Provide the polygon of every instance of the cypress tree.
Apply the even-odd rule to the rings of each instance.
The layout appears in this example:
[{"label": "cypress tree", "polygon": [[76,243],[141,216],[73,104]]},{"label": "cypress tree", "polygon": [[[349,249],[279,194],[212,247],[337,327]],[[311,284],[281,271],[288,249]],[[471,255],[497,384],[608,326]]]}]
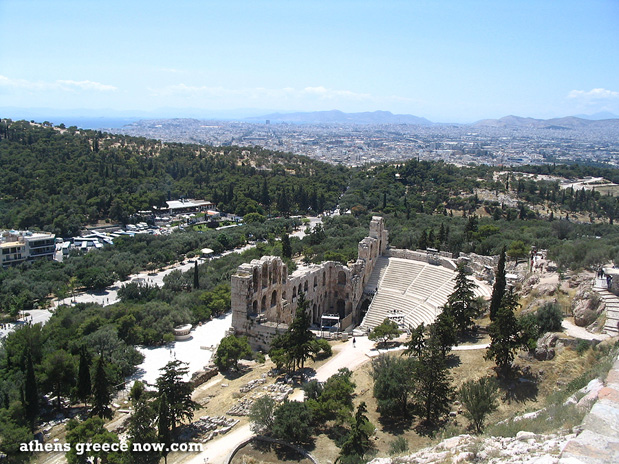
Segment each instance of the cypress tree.
[{"label": "cypress tree", "polygon": [[287,233],[282,234],[282,257],[286,258],[291,259],[292,255],[292,249],[290,241],[290,239]]},{"label": "cypress tree", "polygon": [[92,414],[100,416],[102,418],[112,418],[112,411],[109,406],[112,394],[108,374],[106,370],[106,363],[102,355],[97,360],[95,368],[94,385],[92,386],[93,400]]},{"label": "cypress tree", "polygon": [[161,453],[164,458],[166,464],[167,464],[167,457],[169,446],[171,442],[170,422],[169,421],[170,409],[168,403],[167,396],[164,391],[159,397],[158,420],[158,441],[165,445]]},{"label": "cypress tree", "polygon": [[38,388],[36,380],[32,358],[30,351],[28,349],[26,364],[27,362],[26,371],[26,378],[24,396],[24,403],[26,414],[29,424],[31,430],[34,430],[34,425],[39,411],[38,392]]},{"label": "cypress tree", "polygon": [[91,394],[92,390],[90,373],[91,359],[86,347],[82,347],[80,351],[79,366],[78,371],[77,394],[78,398],[83,402],[86,403]]},{"label": "cypress tree", "polygon": [[499,260],[492,293],[490,305],[490,319],[494,320],[505,294],[506,287],[505,266],[505,260],[506,250],[503,246]]},{"label": "cypress tree", "polygon": [[198,264],[197,259],[194,263],[194,280],[193,284],[194,290],[200,288],[199,283],[199,279]]}]

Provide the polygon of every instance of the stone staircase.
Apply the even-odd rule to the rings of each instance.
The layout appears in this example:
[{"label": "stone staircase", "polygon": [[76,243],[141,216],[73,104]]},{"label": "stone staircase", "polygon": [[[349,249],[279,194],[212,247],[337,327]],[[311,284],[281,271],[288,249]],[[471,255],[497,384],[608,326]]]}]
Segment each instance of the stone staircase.
[{"label": "stone staircase", "polygon": [[610,292],[606,289],[596,285],[594,289],[600,296],[604,302],[606,307],[606,322],[603,330],[610,335],[613,336],[619,335],[619,297]]},{"label": "stone staircase", "polygon": [[378,257],[371,275],[363,290],[367,293],[373,294],[379,286],[389,264],[389,259],[385,257],[382,256]]}]

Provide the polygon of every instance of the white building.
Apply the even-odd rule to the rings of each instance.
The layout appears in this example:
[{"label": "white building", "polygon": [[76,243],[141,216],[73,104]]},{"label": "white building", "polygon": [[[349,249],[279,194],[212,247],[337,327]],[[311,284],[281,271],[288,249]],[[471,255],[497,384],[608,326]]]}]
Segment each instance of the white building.
[{"label": "white building", "polygon": [[12,231],[3,232],[0,238],[1,262],[3,267],[18,264],[27,261],[31,261],[42,258],[53,259],[55,248],[55,235],[47,233],[36,233],[28,231]]}]

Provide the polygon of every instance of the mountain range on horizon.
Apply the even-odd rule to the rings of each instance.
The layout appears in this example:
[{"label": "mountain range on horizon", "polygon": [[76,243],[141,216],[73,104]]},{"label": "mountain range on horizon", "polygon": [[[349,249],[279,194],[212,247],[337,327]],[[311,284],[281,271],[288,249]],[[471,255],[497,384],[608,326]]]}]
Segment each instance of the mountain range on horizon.
[{"label": "mountain range on horizon", "polygon": [[408,114],[394,114],[389,111],[380,111],[348,113],[338,110],[303,112],[276,112],[260,114],[258,110],[243,109],[218,112],[195,109],[162,109],[150,112],[146,111],[76,110],[58,110],[42,108],[33,108],[29,109],[8,107],[0,109],[0,117],[31,120],[50,121],[55,124],[75,125],[83,128],[98,129],[118,127],[141,120],[162,119],[194,119],[239,121],[255,123],[264,123],[268,121],[275,124],[283,123],[296,124],[401,124],[426,126],[446,124],[477,127],[574,129],[578,128],[619,126],[619,115],[608,112],[601,112],[589,115],[581,114],[557,118],[543,119],[510,115],[497,119],[484,119],[471,123],[455,123],[433,122],[426,118]]},{"label": "mountain range on horizon", "polygon": [[431,125],[433,122],[425,118],[407,114],[394,114],[388,111],[381,111],[350,113],[346,113],[339,110],[333,110],[329,111],[300,112],[290,113],[274,113],[262,116],[247,118],[245,120],[254,122],[261,121],[298,123],[307,124],[326,124],[330,123],[341,124],[400,124],[423,125]]}]

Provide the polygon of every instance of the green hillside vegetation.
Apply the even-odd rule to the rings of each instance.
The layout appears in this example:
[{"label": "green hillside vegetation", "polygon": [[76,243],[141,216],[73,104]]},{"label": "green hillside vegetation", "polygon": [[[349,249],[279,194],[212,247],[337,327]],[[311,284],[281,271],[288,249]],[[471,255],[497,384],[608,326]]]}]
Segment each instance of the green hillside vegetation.
[{"label": "green hillside vegetation", "polygon": [[[0,433],[16,443],[29,441],[36,423],[69,400],[74,403],[93,400],[77,377],[103,376],[109,385],[119,385],[142,359],[133,345],[158,345],[170,340],[174,325],[204,321],[230,310],[230,277],[241,263],[267,255],[281,256],[293,272],[297,261],[316,262],[334,260],[344,263],[357,259],[357,243],[366,235],[372,215],[384,216],[392,247],[414,249],[431,247],[457,254],[463,252],[496,255],[505,247],[509,260],[525,259],[531,247],[545,248],[561,270],[592,269],[619,257],[619,234],[613,224],[618,199],[595,192],[560,190],[557,183],[521,178],[516,170],[496,177],[497,169],[489,166],[459,167],[442,163],[412,161],[352,169],[327,165],[304,157],[236,147],[218,148],[157,142],[150,140],[3,120],[0,124],[0,221],[0,227],[41,229],[62,235],[75,233],[87,223],[104,220],[127,222],[136,211],[162,205],[167,198],[190,197],[212,199],[222,211],[242,215],[257,213],[249,224],[225,230],[184,230],[165,236],[139,235],[115,240],[115,245],[87,254],[74,253],[62,263],[43,261],[0,270],[0,317],[13,319],[18,312],[48,305],[51,297],[66,298],[79,289],[99,290],[140,270],[152,271],[195,256],[206,246],[220,253],[255,240],[264,240],[242,254],[231,254],[183,273],[176,271],[166,276],[163,288],[131,283],[119,291],[121,302],[105,307],[81,304],[60,307],[45,326],[27,326],[8,336],[0,351]],[[300,219],[267,217],[321,212],[338,206],[353,213],[329,217],[301,240],[293,236],[285,245],[279,240],[301,224]],[[501,192],[516,199],[512,206],[480,198],[480,192]],[[548,167],[556,173],[598,174],[600,168]],[[55,381],[59,373],[74,374],[64,387]],[[58,402],[49,405],[42,392],[54,392]]]},{"label": "green hillside vegetation", "polygon": [[138,211],[164,205],[166,200],[183,197],[212,200],[221,210],[242,216],[252,212],[287,215],[311,211],[318,213],[333,207],[348,181],[348,170],[302,157],[252,148],[226,147],[222,148],[161,142],[147,139],[112,135],[90,130],[78,130],[74,127],[63,130],[46,125],[39,125],[21,121],[0,120],[0,175],[3,181],[0,185],[0,227],[43,230],[63,236],[74,235],[86,224],[107,219],[125,224]]}]

